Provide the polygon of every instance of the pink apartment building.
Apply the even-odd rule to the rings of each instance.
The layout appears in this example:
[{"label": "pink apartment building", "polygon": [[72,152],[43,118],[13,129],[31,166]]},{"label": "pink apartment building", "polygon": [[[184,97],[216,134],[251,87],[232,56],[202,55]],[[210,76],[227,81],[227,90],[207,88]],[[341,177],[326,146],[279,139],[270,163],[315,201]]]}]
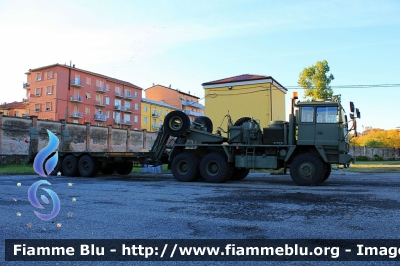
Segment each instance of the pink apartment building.
[{"label": "pink apartment building", "polygon": [[45,119],[57,121],[64,119],[70,123],[77,123],[81,124],[89,122],[90,124],[101,126],[112,125],[118,127],[129,127],[137,130],[141,130],[141,108],[142,88],[131,83],[88,71],[65,65],[57,64],[31,69],[26,73],[27,77],[27,83],[23,83],[23,87],[26,91],[27,103],[29,107],[29,115],[36,115],[40,119]]}]

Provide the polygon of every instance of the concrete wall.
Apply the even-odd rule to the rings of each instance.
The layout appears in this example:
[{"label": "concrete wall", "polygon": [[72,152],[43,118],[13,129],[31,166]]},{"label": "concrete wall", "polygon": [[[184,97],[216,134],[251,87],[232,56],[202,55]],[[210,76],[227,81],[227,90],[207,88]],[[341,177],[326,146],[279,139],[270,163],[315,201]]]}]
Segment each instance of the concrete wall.
[{"label": "concrete wall", "polygon": [[350,147],[350,153],[354,156],[366,156],[370,158],[371,159],[373,159],[375,154],[379,155],[386,159],[391,159],[393,158],[400,159],[400,149],[398,148],[375,148],[359,147],[354,146]]},{"label": "concrete wall", "polygon": [[[112,151],[116,152],[139,151],[151,148],[157,135],[155,132],[140,131],[107,127],[67,123],[64,128],[70,132],[71,143],[70,146],[73,151],[82,151],[89,150],[95,152]],[[60,122],[39,120],[35,117],[31,118],[11,117],[0,114],[0,164],[17,162],[23,158],[27,158],[29,151],[29,143],[24,142],[24,138],[29,140],[29,131],[31,127],[36,127],[39,133],[38,150],[43,149],[47,144],[49,140],[47,130],[49,130],[59,138],[61,146],[61,135],[63,124]]]}]

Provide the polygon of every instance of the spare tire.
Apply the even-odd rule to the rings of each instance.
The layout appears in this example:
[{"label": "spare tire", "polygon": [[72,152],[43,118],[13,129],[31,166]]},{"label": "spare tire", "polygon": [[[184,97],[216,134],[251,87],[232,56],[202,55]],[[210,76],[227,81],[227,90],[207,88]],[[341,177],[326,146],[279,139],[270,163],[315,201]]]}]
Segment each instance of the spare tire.
[{"label": "spare tire", "polygon": [[197,118],[193,121],[199,123],[200,123],[206,128],[206,132],[211,133],[212,133],[213,129],[213,125],[211,119],[205,116],[198,116],[200,117],[195,117]]},{"label": "spare tire", "polygon": [[184,113],[181,111],[174,111],[169,113],[168,114],[164,120],[164,124],[163,126],[166,133],[174,137],[180,137],[182,136],[189,130],[190,126],[190,120],[188,116]]},{"label": "spare tire", "polygon": [[[244,123],[249,121],[253,118],[247,117],[243,117],[239,119],[234,123],[234,126],[240,126]],[[258,124],[256,121],[255,122]]]}]

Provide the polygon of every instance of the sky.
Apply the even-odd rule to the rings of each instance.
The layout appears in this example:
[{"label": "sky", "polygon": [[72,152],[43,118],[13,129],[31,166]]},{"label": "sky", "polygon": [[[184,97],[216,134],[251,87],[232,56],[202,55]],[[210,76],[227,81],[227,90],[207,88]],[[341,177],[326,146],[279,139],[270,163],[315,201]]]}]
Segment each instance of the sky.
[{"label": "sky", "polygon": [[[303,91],[297,84],[300,72],[318,61],[327,60],[335,78],[331,84],[334,94],[341,94],[343,107],[349,112],[348,102],[352,100],[361,113],[361,118],[358,122],[359,131],[368,126],[389,130],[400,126],[400,120],[395,110],[400,98],[400,0],[313,1],[225,0],[182,1],[176,0],[160,1],[77,0],[59,1],[36,0],[32,1],[13,0],[9,1],[0,0],[0,46],[1,74],[0,102],[22,101],[26,92],[21,85],[26,81],[25,73],[30,69],[58,63],[74,64],[79,68],[130,82],[144,89],[159,84],[190,93],[203,99],[205,95],[202,83],[243,74],[251,74],[271,76],[289,90],[286,99],[287,114],[290,109],[290,98],[293,91],[298,91],[302,101]],[[382,84],[398,84],[390,87],[376,86]],[[354,85],[374,85],[360,88]]]}]

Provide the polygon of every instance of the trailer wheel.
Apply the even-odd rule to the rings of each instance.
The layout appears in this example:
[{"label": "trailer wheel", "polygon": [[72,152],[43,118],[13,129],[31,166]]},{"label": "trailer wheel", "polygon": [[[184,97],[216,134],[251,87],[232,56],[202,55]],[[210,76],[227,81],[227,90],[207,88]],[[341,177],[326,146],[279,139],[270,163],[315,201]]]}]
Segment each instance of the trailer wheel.
[{"label": "trailer wheel", "polygon": [[97,160],[90,155],[83,155],[80,159],[78,163],[78,167],[80,175],[84,177],[92,177],[96,174],[96,170],[98,169],[97,163],[98,164]]},{"label": "trailer wheel", "polygon": [[122,164],[117,164],[115,168],[116,172],[120,175],[127,175],[131,173],[132,172],[133,164],[132,162],[126,162]]},{"label": "trailer wheel", "polygon": [[232,175],[230,179],[233,180],[241,180],[245,178],[249,174],[250,170],[251,169],[241,168],[234,168],[233,174]]},{"label": "trailer wheel", "polygon": [[74,177],[72,176],[77,176],[79,172],[78,167],[78,162],[77,158],[73,155],[69,155],[65,157],[63,161],[62,166],[63,173],[67,176]]},{"label": "trailer wheel", "polygon": [[292,179],[296,184],[301,185],[315,185],[321,182],[324,177],[325,171],[325,163],[319,158],[311,154],[307,153],[303,153],[296,156],[293,160],[290,165],[290,174]]},{"label": "trailer wheel", "polygon": [[56,166],[50,174],[52,176],[57,176],[59,171],[62,175],[63,172],[62,167],[63,158],[62,157],[58,157],[58,161]]},{"label": "trailer wheel", "polygon": [[107,164],[106,165],[106,166],[100,169],[101,173],[103,173],[105,175],[110,175],[114,173],[115,172],[115,168],[114,164],[110,163],[109,163]]},{"label": "trailer wheel", "polygon": [[199,170],[200,160],[199,156],[195,154],[185,152],[177,155],[176,155],[172,161],[171,168],[172,173],[175,179],[182,182],[190,182],[195,180],[199,178],[200,174]]},{"label": "trailer wheel", "polygon": [[206,182],[217,183],[221,183],[227,181],[230,177],[232,166],[229,164],[225,155],[217,152],[213,152],[208,154],[204,156],[200,163],[200,172],[202,177]]},{"label": "trailer wheel", "polygon": [[204,116],[200,116],[195,118],[194,122],[200,123],[206,128],[206,132],[211,133],[212,133],[213,129],[213,125],[211,119],[208,117]]},{"label": "trailer wheel", "polygon": [[331,164],[327,163],[326,164],[326,168],[324,176],[320,183],[322,183],[328,179],[331,173]]},{"label": "trailer wheel", "polygon": [[184,113],[181,111],[174,111],[169,113],[168,114],[164,120],[164,129],[167,134],[172,136],[175,137],[180,137],[182,136],[189,130],[190,126],[190,120],[188,116]]}]

